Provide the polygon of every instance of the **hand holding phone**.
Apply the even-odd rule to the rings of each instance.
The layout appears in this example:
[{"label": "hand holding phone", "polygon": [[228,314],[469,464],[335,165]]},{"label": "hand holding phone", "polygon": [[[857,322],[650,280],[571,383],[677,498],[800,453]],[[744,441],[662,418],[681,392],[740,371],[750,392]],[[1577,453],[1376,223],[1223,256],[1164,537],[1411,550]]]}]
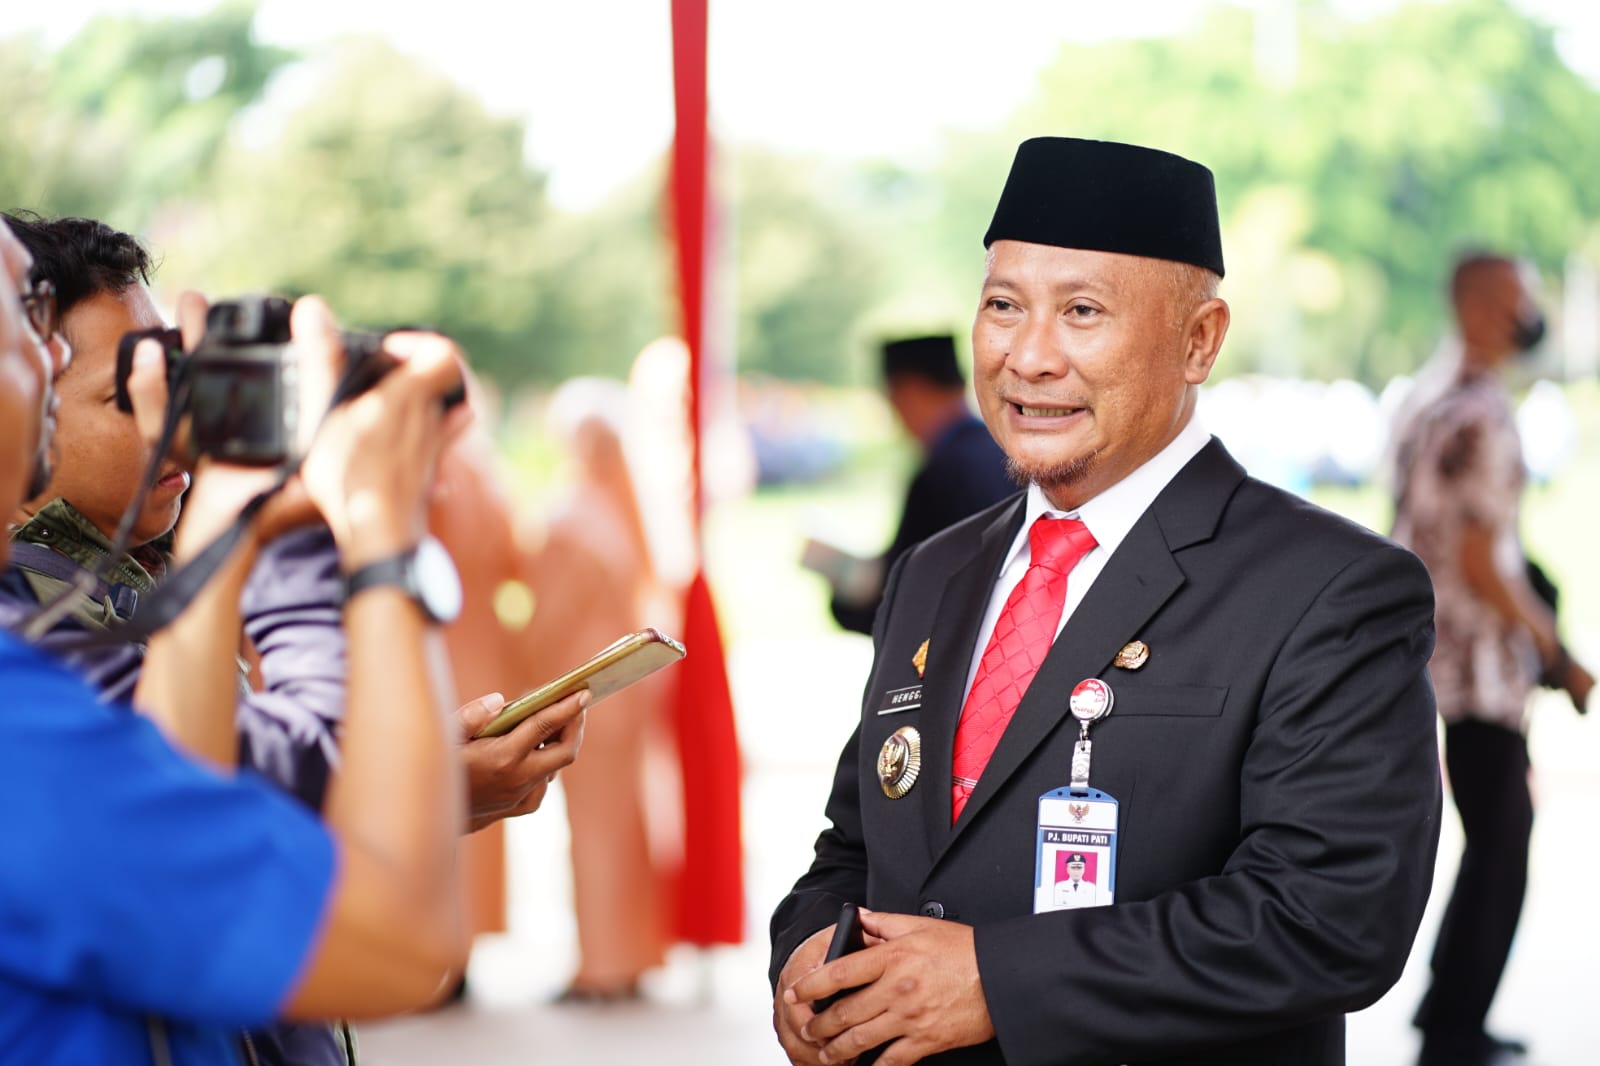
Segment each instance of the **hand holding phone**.
[{"label": "hand holding phone", "polygon": [[587,662],[509,703],[489,722],[475,734],[475,738],[504,735],[534,713],[584,688],[590,690],[590,708],[606,697],[683,658],[687,651],[682,644],[653,628],[647,628],[622,638],[600,651]]},{"label": "hand holding phone", "polygon": [[873,603],[881,592],[882,570],[882,559],[860,557],[816,537],[808,537],[804,542],[800,562],[802,566],[821,575],[829,582],[834,594],[848,604]]},{"label": "hand holding phone", "polygon": [[[865,948],[865,942],[857,904],[847,901],[842,907],[825,959],[824,964]],[[813,1011],[820,1013],[858,989],[851,988],[840,990],[813,1002]]]},{"label": "hand holding phone", "polygon": [[518,817],[540,809],[553,777],[572,764],[579,755],[584,735],[583,707],[587,694],[581,691],[554,704],[502,737],[476,737],[477,732],[501,711],[506,701],[495,694],[471,701],[458,710],[462,744],[459,751],[467,787],[468,832],[474,832],[504,818]]}]

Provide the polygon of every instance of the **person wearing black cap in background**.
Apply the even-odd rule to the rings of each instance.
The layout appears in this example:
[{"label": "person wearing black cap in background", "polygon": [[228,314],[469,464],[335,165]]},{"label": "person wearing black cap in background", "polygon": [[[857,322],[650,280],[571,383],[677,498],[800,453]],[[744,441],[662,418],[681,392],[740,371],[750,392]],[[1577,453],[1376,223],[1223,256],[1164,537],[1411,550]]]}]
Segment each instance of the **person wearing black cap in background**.
[{"label": "person wearing black cap in background", "polygon": [[869,635],[882,594],[883,578],[907,549],[935,533],[1013,494],[1018,489],[1007,473],[1005,457],[980,419],[966,405],[966,382],[957,361],[954,338],[947,334],[892,340],[882,347],[885,394],[900,423],[919,444],[925,458],[908,486],[900,521],[892,542],[879,561],[878,578],[870,595],[853,596],[836,586],[829,605],[837,622],[845,628]]},{"label": "person wearing black cap in background", "polygon": [[[793,1063],[970,1064],[1343,1064],[1345,1013],[1375,1002],[1400,976],[1430,890],[1441,804],[1432,692],[1425,673],[1433,642],[1431,585],[1420,561],[1386,539],[1251,478],[1197,422],[1194,405],[1226,335],[1230,309],[1215,293],[1223,267],[1213,176],[1204,166],[1161,151],[1107,142],[1042,137],[1021,145],[985,241],[989,256],[973,332],[975,387],[986,424],[1030,488],[910,549],[888,577],[860,721],[840,760],[814,862],[772,917],[774,1029]],[[1109,905],[1060,911],[1044,883],[1060,854],[1092,847],[1105,858],[1096,871]],[[821,967],[842,903],[860,904],[868,947]],[[852,992],[818,1014],[811,1003],[846,988]]]}]

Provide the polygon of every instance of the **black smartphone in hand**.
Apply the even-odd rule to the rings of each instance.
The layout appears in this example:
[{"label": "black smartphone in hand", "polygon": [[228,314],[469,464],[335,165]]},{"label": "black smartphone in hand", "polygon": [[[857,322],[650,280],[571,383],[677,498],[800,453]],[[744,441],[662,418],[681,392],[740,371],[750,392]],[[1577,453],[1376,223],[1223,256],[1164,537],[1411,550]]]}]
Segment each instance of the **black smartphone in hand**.
[{"label": "black smartphone in hand", "polygon": [[[857,904],[847,901],[842,907],[824,962],[830,962],[866,947]],[[814,1012],[820,1013],[857,989],[851,988],[841,990],[813,1002]]]}]

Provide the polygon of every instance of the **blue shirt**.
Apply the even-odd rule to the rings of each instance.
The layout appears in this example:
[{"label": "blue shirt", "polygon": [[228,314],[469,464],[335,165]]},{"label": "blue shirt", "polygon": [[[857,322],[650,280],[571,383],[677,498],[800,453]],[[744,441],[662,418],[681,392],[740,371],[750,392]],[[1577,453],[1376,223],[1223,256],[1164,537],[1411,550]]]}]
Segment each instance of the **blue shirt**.
[{"label": "blue shirt", "polygon": [[247,773],[229,779],[185,760],[145,718],[97,702],[94,692],[37,650],[0,632],[0,1045],[0,1064],[149,1063],[148,1015],[160,1016],[167,1026],[175,1066],[236,1062],[236,1030],[273,1019],[309,957],[333,876],[333,841],[309,810]]},{"label": "blue shirt", "polygon": [[[240,600],[246,632],[259,655],[264,689],[243,694],[238,705],[239,760],[320,810],[332,767],[338,765],[337,733],[346,694],[346,640],[342,625],[342,587],[337,550],[325,525],[287,533],[264,547]],[[138,678],[144,652],[140,645],[121,643],[84,644],[82,638],[111,621],[92,626],[70,611],[34,643],[63,660],[108,700],[129,700]],[[56,552],[67,578],[103,559],[109,546],[64,500],[51,503],[56,521],[48,527],[44,511],[14,535]],[[0,625],[14,630],[40,608],[39,596],[15,558],[0,576]],[[143,574],[131,563],[124,563],[118,573]],[[38,535],[45,528],[53,533],[48,539]]]}]

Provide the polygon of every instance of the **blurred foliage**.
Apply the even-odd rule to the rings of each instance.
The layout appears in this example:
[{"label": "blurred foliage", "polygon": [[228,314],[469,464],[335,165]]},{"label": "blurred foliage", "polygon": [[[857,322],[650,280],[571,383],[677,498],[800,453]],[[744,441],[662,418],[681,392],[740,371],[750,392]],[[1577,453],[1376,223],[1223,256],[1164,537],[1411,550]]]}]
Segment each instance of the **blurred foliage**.
[{"label": "blurred foliage", "polygon": [[272,75],[295,57],[289,51],[255,42],[252,29],[254,14],[251,6],[231,2],[199,16],[162,18],[101,15],[57,52],[46,56],[36,42],[24,38],[0,42],[0,108],[7,116],[9,136],[0,142],[0,187],[11,207],[36,207],[54,214],[87,214],[138,227],[161,202],[199,192],[239,112],[258,100]]},{"label": "blurred foliage", "polygon": [[[743,369],[840,383],[873,379],[875,341],[895,332],[966,331],[982,266],[980,239],[1018,140],[1039,133],[1131,139],[1202,159],[1217,173],[1235,317],[1223,368],[1382,381],[1417,364],[1443,328],[1442,282],[1451,254],[1470,243],[1528,255],[1554,280],[1570,251],[1600,256],[1600,94],[1561,63],[1549,29],[1498,0],[1404,4],[1383,17],[1354,20],[1335,15],[1322,0],[1218,9],[1183,37],[1064,45],[1027,104],[988,130],[947,134],[939,164],[920,170],[893,160],[820,160],[724,147],[719,166],[721,243],[730,255],[715,290],[728,304],[710,332]],[[53,54],[32,38],[0,41],[0,99],[10,134],[0,142],[0,206],[92,215],[144,235],[164,259],[163,285],[197,284],[217,295],[264,289],[325,292],[353,325],[427,321],[462,338],[478,365],[508,386],[585,372],[621,374],[644,342],[674,327],[660,161],[589,213],[563,214],[547,202],[544,176],[526,161],[525,131],[422,62],[369,39],[348,41],[303,60],[254,40],[252,8],[233,3],[190,18],[99,17]]]},{"label": "blurred foliage", "polygon": [[490,116],[475,98],[433,71],[374,41],[357,41],[335,50],[316,82],[315,98],[288,115],[280,134],[261,147],[231,146],[221,159],[197,215],[182,220],[183,239],[168,238],[170,273],[203,278],[215,292],[266,286],[291,293],[322,292],[346,321],[360,325],[429,324],[451,331],[491,373],[511,373],[529,354],[548,294],[540,284],[547,225],[543,178],[525,164],[520,124]]},{"label": "blurred foliage", "polygon": [[913,172],[886,161],[867,166],[858,180],[874,208],[864,214],[889,257],[891,279],[876,314],[910,324],[927,322],[930,301],[943,301],[947,314],[969,316],[982,268],[981,239],[1018,141],[1033,135],[1058,135],[1123,140],[1164,148],[1205,162],[1216,174],[1229,272],[1223,290],[1235,311],[1220,374],[1260,371],[1325,379],[1353,376],[1375,387],[1420,363],[1446,328],[1444,286],[1453,255],[1471,246],[1527,256],[1553,278],[1571,251],[1595,256],[1600,236],[1600,92],[1562,64],[1550,30],[1500,0],[1405,4],[1387,16],[1354,21],[1336,16],[1319,0],[1254,7],[1219,7],[1193,32],[1177,37],[1065,45],[1041,77],[1033,99],[992,129],[950,135],[942,163],[930,172]]},{"label": "blurred foliage", "polygon": [[[1498,0],[1406,4],[1385,17],[1347,22],[1311,0],[1275,10],[1218,9],[1191,35],[1065,47],[1042,78],[1036,98],[1015,119],[986,158],[1006,158],[1020,137],[1041,133],[1124,140],[1158,146],[1204,161],[1217,175],[1229,269],[1225,290],[1236,310],[1225,366],[1328,378],[1351,375],[1374,385],[1416,365],[1443,327],[1443,282],[1453,255],[1470,245],[1526,255],[1549,273],[1600,224],[1600,93],[1561,63],[1550,30]],[[951,189],[999,188],[998,168],[956,162],[945,178]],[[982,215],[971,192],[958,191],[965,239],[974,244]]]},{"label": "blurred foliage", "polygon": [[739,155],[734,190],[737,276],[736,289],[738,366],[742,369],[786,377],[838,382],[853,377],[849,356],[856,322],[871,308],[887,274],[887,265],[866,241],[856,221],[835,198],[817,192],[842,183],[816,163],[751,151]]},{"label": "blurred foliage", "polygon": [[150,20],[108,15],[91,21],[72,43],[53,57],[49,73],[52,100],[90,126],[83,132],[89,141],[117,151],[115,202],[119,210],[143,216],[163,200],[200,191],[237,114],[259,99],[271,76],[296,57],[291,51],[258,43],[253,37],[253,6],[228,2],[205,15]]},{"label": "blurred foliage", "polygon": [[7,133],[0,140],[0,207],[7,209],[42,206],[53,212],[76,213],[102,210],[114,194],[112,171],[95,160],[83,132],[89,122],[57,108],[48,97],[48,70],[36,47],[27,39],[0,40],[0,112],[6,115]]}]

